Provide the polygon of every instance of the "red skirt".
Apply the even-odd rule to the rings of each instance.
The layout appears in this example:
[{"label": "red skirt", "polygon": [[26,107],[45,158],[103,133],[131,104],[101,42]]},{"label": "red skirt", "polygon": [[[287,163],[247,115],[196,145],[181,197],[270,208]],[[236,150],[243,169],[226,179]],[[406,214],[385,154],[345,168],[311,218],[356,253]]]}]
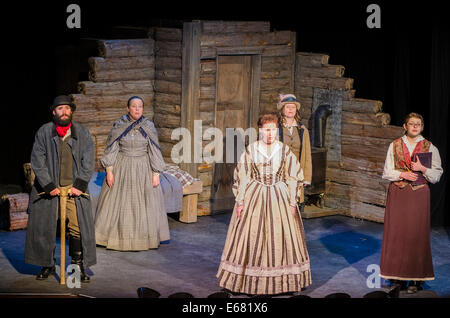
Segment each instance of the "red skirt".
[{"label": "red skirt", "polygon": [[430,240],[430,191],[428,185],[414,191],[409,185],[401,189],[393,183],[391,183],[387,195],[380,265],[380,276],[386,279],[409,280],[414,280],[421,281],[434,279]]}]

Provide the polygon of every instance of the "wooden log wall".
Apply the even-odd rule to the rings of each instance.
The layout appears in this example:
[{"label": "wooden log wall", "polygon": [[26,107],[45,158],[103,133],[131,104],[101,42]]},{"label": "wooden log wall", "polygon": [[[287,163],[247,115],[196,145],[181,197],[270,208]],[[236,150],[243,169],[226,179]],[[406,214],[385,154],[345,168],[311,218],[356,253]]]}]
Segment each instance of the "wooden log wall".
[{"label": "wooden log wall", "polygon": [[78,83],[78,93],[70,95],[77,107],[74,116],[74,120],[80,122],[90,129],[95,145],[96,171],[103,169],[99,161],[105,149],[107,136],[112,127],[113,122],[126,113],[127,100],[134,95],[142,97],[144,101],[144,115],[153,120],[154,112],[155,60],[155,42],[152,38],[144,39],[116,40],[98,40],[98,56],[89,58],[89,81],[83,81]]},{"label": "wooden log wall", "polygon": [[2,220],[3,229],[11,231],[21,229],[26,229],[28,221],[28,215],[27,211],[29,203],[29,193],[18,193],[16,194],[7,194],[3,195],[0,199],[0,217]]},{"label": "wooden log wall", "polygon": [[[325,205],[334,208],[343,208],[347,210],[348,215],[377,222],[383,222],[386,193],[389,182],[381,178],[388,146],[395,139],[403,135],[402,127],[390,125],[390,115],[382,112],[382,101],[356,98],[353,86],[353,79],[344,77],[344,66],[328,64],[329,56],[325,54],[298,52],[296,59],[295,94],[302,103],[303,122],[310,128],[311,124],[314,89],[319,88],[342,91],[341,134],[341,161],[327,161]],[[327,136],[334,133],[327,129]]]},{"label": "wooden log wall", "polygon": [[[288,31],[270,32],[270,22],[238,22],[216,21],[202,21],[200,43],[200,74],[199,117],[203,122],[203,131],[215,125],[215,111],[217,66],[216,59],[219,54],[261,54],[261,62],[259,95],[260,99],[260,113],[276,111],[276,104],[279,93],[288,93],[289,87],[293,87],[293,74],[295,62],[295,33]],[[202,180],[204,188],[202,193],[199,197],[199,214],[210,214],[209,201],[211,194],[211,186],[213,175],[213,165],[204,163],[198,166],[198,177]]]},{"label": "wooden log wall", "polygon": [[171,152],[172,148],[178,141],[171,139],[173,130],[181,126],[181,96],[182,40],[182,29],[157,27],[150,30],[149,36],[155,38],[155,82],[154,111],[155,109],[154,123],[157,128],[163,156],[166,163],[173,163],[171,156]]}]

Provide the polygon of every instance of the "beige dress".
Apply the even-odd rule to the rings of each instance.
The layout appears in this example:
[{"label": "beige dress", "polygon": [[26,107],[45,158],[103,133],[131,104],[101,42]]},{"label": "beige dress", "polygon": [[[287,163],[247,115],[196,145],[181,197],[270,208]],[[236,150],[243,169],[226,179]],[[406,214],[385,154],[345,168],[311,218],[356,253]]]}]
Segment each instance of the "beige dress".
[{"label": "beige dress", "polygon": [[311,284],[310,264],[302,221],[297,210],[295,217],[291,213],[290,206],[295,206],[297,201],[297,185],[303,178],[299,162],[287,146],[277,140],[274,144],[271,153],[267,154],[261,144],[260,140],[248,146],[235,170],[233,191],[236,197],[236,202],[244,202],[244,209],[239,220],[235,208],[232,215],[222,256],[217,276],[220,286],[234,292],[249,294],[275,294],[298,291]]}]

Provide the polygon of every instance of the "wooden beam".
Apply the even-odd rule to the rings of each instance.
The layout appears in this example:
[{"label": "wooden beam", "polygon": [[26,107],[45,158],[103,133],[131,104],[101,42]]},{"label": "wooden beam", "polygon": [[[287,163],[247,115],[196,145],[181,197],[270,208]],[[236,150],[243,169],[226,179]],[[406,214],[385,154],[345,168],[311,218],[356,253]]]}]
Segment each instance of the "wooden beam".
[{"label": "wooden beam", "polygon": [[194,150],[196,145],[194,143],[194,120],[197,119],[199,111],[198,107],[200,80],[200,49],[201,23],[197,21],[195,22],[185,22],[183,26],[182,55],[182,90],[181,113],[181,126],[187,128],[191,134],[191,149],[191,163],[181,163],[180,165],[182,169],[190,173],[192,176],[197,177],[197,165],[194,161]]}]

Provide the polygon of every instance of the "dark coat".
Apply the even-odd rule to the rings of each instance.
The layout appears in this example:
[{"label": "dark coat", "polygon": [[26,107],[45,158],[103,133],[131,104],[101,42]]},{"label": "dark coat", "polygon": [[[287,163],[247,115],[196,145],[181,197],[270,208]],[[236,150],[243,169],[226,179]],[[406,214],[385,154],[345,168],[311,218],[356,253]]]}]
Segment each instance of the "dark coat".
[{"label": "dark coat", "polygon": [[[42,125],[36,134],[31,155],[31,165],[36,177],[31,192],[28,210],[29,216],[26,236],[25,257],[25,262],[41,266],[54,266],[53,253],[55,245],[58,214],[58,196],[52,197],[48,195],[59,183],[60,164],[59,159],[60,155],[60,143],[54,122]],[[88,193],[88,183],[94,171],[94,144],[88,129],[76,122],[72,122],[71,131],[71,137],[68,143],[72,150],[73,158],[73,186],[83,192]],[[96,264],[96,254],[95,231],[90,199],[83,196],[75,198],[78,220],[83,248],[83,261],[86,266],[90,266]],[[38,194],[45,191],[45,195]]]}]

